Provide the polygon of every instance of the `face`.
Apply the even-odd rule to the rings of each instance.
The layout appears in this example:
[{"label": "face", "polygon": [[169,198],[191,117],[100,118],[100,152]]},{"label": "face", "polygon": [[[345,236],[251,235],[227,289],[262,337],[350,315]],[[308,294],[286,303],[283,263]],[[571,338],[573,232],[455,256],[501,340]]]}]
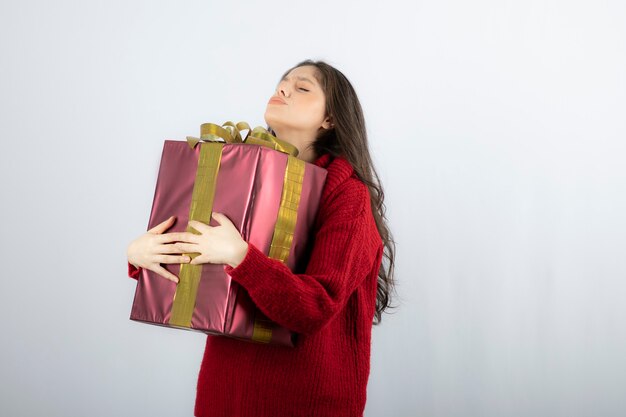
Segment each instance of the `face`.
[{"label": "face", "polygon": [[307,65],[292,69],[278,85],[274,94],[266,106],[265,120],[280,139],[299,141],[306,140],[313,141],[317,136],[320,128],[327,129],[331,128],[331,120],[326,116],[325,105],[325,95],[321,86],[315,76],[317,67]]}]

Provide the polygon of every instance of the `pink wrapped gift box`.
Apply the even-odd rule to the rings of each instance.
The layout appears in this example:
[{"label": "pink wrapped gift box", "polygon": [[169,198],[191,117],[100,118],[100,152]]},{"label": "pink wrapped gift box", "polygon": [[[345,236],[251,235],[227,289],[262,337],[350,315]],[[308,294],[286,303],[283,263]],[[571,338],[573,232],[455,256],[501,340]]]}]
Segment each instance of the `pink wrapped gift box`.
[{"label": "pink wrapped gift box", "polygon": [[[308,243],[327,173],[325,169],[298,159],[292,154],[272,148],[263,141],[219,142],[209,133],[200,139],[190,138],[186,141],[165,140],[148,227],[150,229],[173,215],[177,218],[176,223],[165,233],[191,231],[187,226],[191,214],[193,218],[213,226],[219,225],[211,216],[211,212],[221,212],[232,221],[247,242],[252,243],[266,254],[282,261],[295,273],[304,273],[310,249]],[[130,318],[134,321],[231,337],[253,342],[294,346],[296,334],[270,321],[253,303],[245,289],[232,280],[221,264],[204,263],[199,265],[179,264],[161,264],[166,269],[180,278],[178,285],[144,268],[138,277]],[[210,174],[213,169],[213,182],[202,177]],[[290,222],[292,227],[285,233],[285,224]],[[200,187],[195,183],[202,180],[204,185]]]}]

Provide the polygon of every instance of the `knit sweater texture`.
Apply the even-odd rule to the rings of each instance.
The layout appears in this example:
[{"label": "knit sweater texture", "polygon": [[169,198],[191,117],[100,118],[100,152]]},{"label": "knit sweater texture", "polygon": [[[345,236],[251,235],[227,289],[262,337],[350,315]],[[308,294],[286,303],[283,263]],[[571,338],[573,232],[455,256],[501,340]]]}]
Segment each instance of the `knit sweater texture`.
[{"label": "knit sweater texture", "polygon": [[[341,156],[334,158],[324,153],[313,163],[328,170],[312,235],[312,244],[306,269],[302,274],[292,272],[285,264],[266,255],[250,242],[244,259],[236,268],[224,264],[224,270],[247,291],[255,304],[268,318],[298,334],[295,348],[242,341],[224,336],[208,335],[198,377],[194,415],[198,417],[305,417],[362,417],[366,401],[366,389],[370,371],[371,332],[376,302],[377,278],[383,255],[383,245],[371,209],[369,189],[357,176],[349,162]],[[128,263],[129,277],[137,278],[141,269]]]}]

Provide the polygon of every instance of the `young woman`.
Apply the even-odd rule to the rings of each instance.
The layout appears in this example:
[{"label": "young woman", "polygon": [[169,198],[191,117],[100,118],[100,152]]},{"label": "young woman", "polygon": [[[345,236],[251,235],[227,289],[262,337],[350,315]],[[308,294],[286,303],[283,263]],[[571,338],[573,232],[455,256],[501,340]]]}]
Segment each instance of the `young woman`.
[{"label": "young woman", "polygon": [[[277,137],[293,144],[299,149],[298,158],[325,168],[328,172],[314,228],[313,244],[305,274],[295,274],[279,261],[270,258],[252,244],[247,243],[227,217],[219,213],[213,215],[219,226],[213,227],[194,221],[189,224],[201,233],[164,233],[173,223],[173,216],[133,241],[128,248],[129,275],[136,278],[141,268],[148,268],[177,283],[177,278],[162,267],[160,263],[182,263],[190,260],[181,253],[198,253],[191,264],[212,263],[225,264],[225,271],[246,290],[259,309],[270,319],[299,334],[295,348],[258,344],[221,336],[208,335],[198,378],[194,416],[308,416],[323,417],[362,416],[366,400],[366,390],[370,369],[370,348],[372,325],[380,323],[383,311],[389,308],[394,285],[393,277],[395,245],[386,223],[383,190],[371,160],[362,109],[352,85],[342,73],[324,62],[305,60],[286,72],[267,105],[265,119],[271,132]],[[388,269],[383,268],[383,254],[388,260]]]}]

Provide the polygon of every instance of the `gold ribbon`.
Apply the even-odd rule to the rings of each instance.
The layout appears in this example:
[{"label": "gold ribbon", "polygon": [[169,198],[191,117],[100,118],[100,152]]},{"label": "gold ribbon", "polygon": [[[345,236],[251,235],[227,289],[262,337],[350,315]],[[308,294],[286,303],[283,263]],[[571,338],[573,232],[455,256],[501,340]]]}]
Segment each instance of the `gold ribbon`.
[{"label": "gold ribbon", "polygon": [[[238,143],[255,144],[268,147],[295,157],[297,157],[299,151],[295,146],[274,136],[264,128],[260,126],[251,129],[248,123],[242,121],[236,124],[228,120],[221,126],[211,123],[205,123],[201,125],[201,136],[198,138],[191,136],[187,136],[188,145],[193,149],[200,141],[218,141],[218,138],[222,138],[228,144]],[[240,130],[248,130],[246,137],[242,139]]]},{"label": "gold ribbon", "polygon": [[[215,187],[220,164],[223,145],[222,143],[211,143],[201,146],[189,214],[189,220],[196,220],[208,224],[211,218]],[[202,264],[195,264],[181,263],[180,267],[179,282],[176,287],[169,324],[189,328],[190,326],[202,270]],[[186,232],[200,234],[187,224]],[[191,260],[200,254],[198,253],[187,253]]]},{"label": "gold ribbon", "polygon": [[[215,187],[224,143],[232,144],[236,143],[255,144],[268,147],[288,155],[279,210],[268,257],[286,263],[293,240],[305,169],[305,162],[297,158],[298,148],[273,136],[264,128],[259,126],[253,129],[245,122],[235,123],[228,121],[221,126],[210,123],[201,124],[201,138],[187,136],[187,142],[192,149],[201,142],[200,153],[190,208],[189,220],[197,220],[208,224],[211,218]],[[173,300],[172,312],[169,323],[181,327],[190,327],[202,269],[202,265],[191,265],[183,262],[180,271],[180,277]],[[255,317],[252,339],[264,343],[270,343],[272,335],[272,322],[265,318]],[[246,137],[242,139],[240,130],[248,130]],[[187,225],[187,231],[197,234],[194,229]],[[199,254],[187,254],[192,259]],[[220,137],[225,142],[219,141]]]}]

